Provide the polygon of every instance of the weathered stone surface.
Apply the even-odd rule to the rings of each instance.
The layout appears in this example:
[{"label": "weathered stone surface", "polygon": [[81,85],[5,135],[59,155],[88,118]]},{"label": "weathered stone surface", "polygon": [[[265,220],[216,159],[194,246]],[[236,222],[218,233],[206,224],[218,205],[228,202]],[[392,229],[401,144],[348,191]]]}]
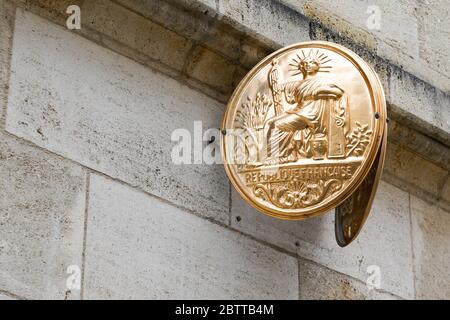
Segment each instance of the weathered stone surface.
[{"label": "weathered stone surface", "polygon": [[392,142],[409,150],[416,155],[415,156],[431,162],[444,169],[450,172],[450,153],[448,147],[441,143],[415,130],[414,126],[412,127],[407,126],[391,119],[388,125],[388,141]]},{"label": "weathered stone surface", "polygon": [[276,1],[266,0],[256,0],[246,1],[245,5],[240,0],[220,0],[218,8],[219,13],[224,16],[220,18],[229,23],[239,30],[248,33],[255,38],[264,43],[275,47],[282,46],[309,40],[309,21],[303,17]]},{"label": "weathered stone surface", "polygon": [[[198,10],[198,9],[202,10],[213,9],[217,9],[219,0],[194,0],[196,1],[188,0],[168,0],[168,2],[176,3],[178,4],[182,4],[188,7],[192,10]],[[209,12],[205,12],[205,14],[213,15],[214,13]],[[137,2],[145,2],[145,0],[137,0]],[[118,0],[121,1],[125,1],[123,0]]]},{"label": "weathered stone surface", "polygon": [[230,94],[232,89],[232,85],[235,72],[236,66],[225,59],[221,56],[201,46],[197,46],[193,51],[187,63],[186,68],[187,75],[214,88],[216,90],[222,93]]},{"label": "weathered stone surface", "polygon": [[299,260],[300,299],[309,300],[387,300],[398,299],[397,297],[388,293],[381,292],[375,289],[371,289],[364,283],[360,281],[322,266],[313,262],[302,259]]},{"label": "weathered stone surface", "polygon": [[224,107],[215,101],[163,75],[101,47],[30,13],[18,11],[13,52],[11,82],[7,121],[7,130],[54,152],[171,201],[176,204],[221,221],[228,221],[228,183],[221,165],[176,165],[172,163],[171,152],[176,143],[171,141],[171,134],[175,129],[184,128],[193,133],[194,121],[202,121],[203,130],[219,127]]},{"label": "weathered stone surface", "polygon": [[368,276],[367,267],[371,265],[378,265],[381,270],[381,289],[404,298],[413,298],[414,292],[412,266],[412,254],[410,236],[409,195],[397,188],[384,182],[381,182],[370,216],[358,238],[346,248],[339,248],[335,241],[334,230],[334,212],[319,217],[296,222],[279,220],[269,217],[257,212],[246,204],[234,190],[232,194],[232,226],[244,232],[296,253],[301,256],[365,282]]},{"label": "weathered stone surface", "polygon": [[420,79],[383,59],[376,55],[366,47],[355,44],[354,39],[323,27],[321,24],[315,22],[311,24],[311,38],[314,40],[320,40],[338,43],[352,50],[364,59],[377,73],[381,81],[386,96],[388,107],[388,113],[390,117],[405,125],[434,138],[435,139],[448,147],[450,144],[450,123],[448,119],[450,100],[450,96]]},{"label": "weathered stone surface", "polygon": [[[427,66],[419,55],[419,37],[417,33],[417,19],[415,13],[416,6],[413,0],[395,2],[384,0],[373,3],[354,0],[344,4],[340,1],[322,2],[282,0],[282,2],[296,9],[292,10],[274,1],[248,1],[244,6],[240,1],[230,0],[218,1],[217,8],[202,0],[187,3],[183,0],[171,0],[194,10],[198,6],[210,8],[207,11],[211,21],[218,19],[242,33],[248,38],[253,38],[273,49],[302,40],[309,40],[309,36],[315,39],[339,42],[354,50],[358,47],[364,48],[363,58],[367,60],[379,74],[389,102],[392,106],[391,110],[397,118],[430,136],[434,136],[443,144],[449,145],[450,133],[449,112],[450,97],[445,92],[449,92],[450,84],[449,77],[437,71],[434,65]],[[381,30],[368,30],[367,21],[371,12],[367,11],[370,5],[377,5],[381,15]],[[337,35],[340,39],[319,33],[327,28],[329,32]],[[312,23],[306,27],[305,14],[319,23]],[[298,39],[298,29],[304,34],[303,39]],[[448,50],[439,50],[445,55]],[[220,14],[208,12],[217,10]],[[362,50],[356,50],[360,55]],[[267,21],[273,21],[272,25]]]},{"label": "weathered stone surface", "polygon": [[431,205],[423,201],[416,197],[411,196],[412,233],[413,245],[416,298],[421,299],[450,299],[450,212],[446,212],[435,205]]},{"label": "weathered stone surface", "polygon": [[242,46],[241,55],[239,59],[240,64],[241,63],[242,67],[246,69],[250,69],[267,56],[273,52],[273,50],[272,50],[254,45],[249,45],[244,43]]},{"label": "weathered stone surface", "polygon": [[4,294],[3,295],[0,291],[0,301],[13,300],[17,300],[13,298],[10,295]]},{"label": "weathered stone surface", "polygon": [[181,72],[184,65],[192,45],[189,40],[119,5],[107,0],[90,0],[84,2],[82,7],[83,17],[83,24],[145,54],[153,59],[165,64]]},{"label": "weathered stone surface", "polygon": [[119,299],[137,298],[142,299],[243,299],[247,298],[262,299],[298,299],[298,276],[297,259],[265,246],[240,234],[185,212],[157,199],[101,176],[91,174],[88,220],[84,298]]},{"label": "weathered stone surface", "polygon": [[[390,74],[389,91],[387,98],[392,110],[397,114],[396,117],[403,121],[407,120],[410,124],[419,128],[424,127],[428,134],[436,137],[448,146],[450,145],[450,96],[398,68],[392,67]],[[407,119],[401,119],[402,116]]]},{"label": "weathered stone surface", "polygon": [[67,8],[71,5],[76,5],[80,6],[84,0],[28,0],[9,0],[14,1],[17,5],[27,10],[31,10],[37,13],[37,14],[45,16],[52,19],[56,19],[60,23],[65,23],[70,14],[67,14]]},{"label": "weathered stone surface", "polygon": [[[8,186],[0,201],[0,297],[53,298],[78,298],[78,291],[66,291],[66,267],[71,264],[80,265],[84,212],[84,173],[77,165],[49,153],[55,152],[147,192],[169,200],[174,206],[94,174],[90,242],[86,297],[118,298],[167,297],[298,298],[295,259],[258,243],[242,235],[200,219],[186,211],[228,223],[228,182],[220,166],[172,166],[170,134],[174,128],[185,127],[191,131],[193,120],[203,120],[203,129],[219,126],[223,110],[222,105],[175,81],[78,37],[76,33],[140,62],[161,69],[159,63],[189,74],[194,80],[188,86],[199,88],[196,82],[207,85],[201,92],[228,92],[253,64],[280,45],[308,39],[304,18],[272,1],[182,0],[155,1],[137,0],[95,1],[0,0],[0,109],[3,116],[7,101],[14,3],[64,25],[66,5],[82,3],[82,31],[69,31],[20,10],[16,28],[11,95],[8,109],[7,130],[48,150],[41,150],[9,135],[0,135],[0,179]],[[394,3],[382,1],[382,22],[397,10],[409,6],[398,14],[400,24],[410,23],[414,28],[406,31],[401,27],[386,35],[368,32],[364,28],[364,13],[352,0],[347,4],[328,1],[336,16],[316,9],[316,16],[354,44],[363,44],[364,57],[379,73],[386,89],[391,116],[412,130],[419,130],[431,140],[415,140],[404,130],[402,138],[392,129],[390,138],[397,143],[389,146],[385,175],[372,215],[358,241],[343,250],[336,246],[333,234],[333,215],[302,222],[278,221],[256,213],[233,195],[233,227],[314,261],[300,260],[300,298],[329,298],[373,299],[396,298],[383,291],[367,291],[365,284],[368,265],[379,265],[382,273],[382,289],[406,298],[450,298],[448,283],[448,226],[450,187],[447,150],[440,148],[449,141],[450,97],[432,86],[445,87],[448,80],[448,51],[439,46],[448,44],[446,12],[438,0],[430,4],[407,0]],[[199,45],[184,69],[189,46],[186,35]],[[409,203],[412,210],[413,250],[410,241]],[[391,66],[369,50],[400,65]],[[163,70],[180,82],[188,80]],[[325,3],[299,0],[313,6]],[[356,7],[349,16],[345,6]],[[417,198],[432,199],[434,206]],[[206,53],[198,55],[198,48],[205,47]],[[435,167],[422,157],[441,164]],[[346,10],[343,22],[339,10]],[[407,72],[430,82],[431,86]],[[414,147],[405,151],[402,144]],[[0,117],[2,130],[6,119]]]},{"label": "weathered stone surface", "polygon": [[[228,64],[235,64],[240,65],[245,68],[250,68],[274,50],[272,48],[249,37],[245,33],[234,28],[222,20],[215,0],[197,1],[177,0],[155,1],[129,0],[117,0],[122,6],[139,13],[145,17],[162,25],[190,39],[208,49],[219,55],[224,57]],[[220,72],[214,72],[214,74],[220,74]]]},{"label": "weathered stone surface", "polygon": [[293,253],[297,252],[296,242],[298,245],[298,236],[296,232],[302,222],[292,221],[285,221],[277,219],[261,214],[244,201],[232,186],[231,197],[231,225],[237,229],[251,235],[288,250]]},{"label": "weathered stone surface", "polygon": [[[392,1],[386,0],[352,0],[343,2],[339,0],[279,0],[281,2],[338,33],[342,34],[359,44],[373,50],[380,56],[387,59],[411,73],[445,91],[450,91],[450,80],[448,76],[448,59],[449,45],[447,40],[449,32],[448,11],[448,6],[445,0],[438,0],[430,2],[411,0]],[[370,23],[379,12],[379,30]]]},{"label": "weathered stone surface", "polygon": [[427,1],[417,1],[417,12],[419,40],[419,53],[421,61],[434,71],[440,75],[439,80],[443,77],[446,77],[447,91],[450,86],[449,82],[450,66],[450,43],[448,40],[450,37],[450,21],[448,17],[450,14],[450,8],[447,0],[429,0]]},{"label": "weathered stone surface", "polygon": [[6,107],[7,103],[8,83],[9,79],[10,57],[10,52],[12,45],[12,36],[13,28],[14,12],[13,7],[10,1],[0,0],[0,17],[1,15],[0,24],[0,122],[3,126]]},{"label": "weathered stone surface", "polygon": [[443,188],[442,189],[441,195],[441,199],[450,203],[450,172],[449,175],[448,175],[445,183]]},{"label": "weathered stone surface", "polygon": [[205,46],[213,51],[221,54],[229,58],[237,61],[241,56],[241,46],[245,40],[236,31],[217,20],[216,0],[206,1],[172,0],[160,1],[126,0],[117,0],[116,2],[129,9],[138,12],[145,17]]},{"label": "weathered stone surface", "polygon": [[[144,18],[149,18],[162,26],[197,42],[233,60],[229,63],[242,63],[245,68],[250,67],[259,60],[247,54],[256,49],[263,57],[280,46],[280,40],[290,36],[293,32],[282,32],[290,28],[282,26],[294,24],[304,20],[308,10],[303,10],[304,6],[310,8],[324,26],[329,26],[336,32],[348,38],[354,44],[371,48],[372,40],[363,41],[364,35],[377,38],[377,42],[388,47],[387,49],[379,48],[370,52],[389,60],[404,56],[412,61],[413,70],[408,69],[401,57],[393,69],[392,74],[401,73],[402,68],[437,87],[449,91],[439,85],[445,81],[444,74],[435,72],[427,78],[420,73],[429,70],[425,57],[420,60],[399,49],[416,38],[417,31],[406,30],[402,26],[417,25],[413,8],[423,13],[418,20],[439,11],[437,22],[431,26],[418,24],[424,30],[418,30],[421,46],[433,47],[430,39],[422,39],[420,32],[447,23],[438,18],[445,15],[445,10],[429,9],[425,4],[412,5],[410,0],[398,2],[386,1],[364,2],[354,1],[344,4],[334,1],[327,3],[304,1],[293,2],[289,0],[281,1],[294,8],[297,12],[279,4],[277,0],[248,2],[244,5],[225,0],[221,6],[230,10],[222,13],[219,1],[199,0],[194,1],[176,0],[155,1],[129,0],[119,0],[106,6],[111,7],[119,7],[116,3],[120,3],[120,9],[125,11],[124,16],[134,15],[131,11],[136,12],[143,23],[153,24]],[[439,117],[430,122],[428,118],[424,119],[411,113],[410,102],[426,101],[436,113],[445,113],[450,102],[450,98],[442,92],[431,87],[431,92],[424,81],[415,79],[417,90],[411,90],[408,99],[401,105],[396,104],[404,99],[400,95],[395,103],[395,114],[404,114],[404,120],[429,136],[435,136],[441,142],[448,145],[450,137],[447,123],[440,123]],[[83,28],[80,32],[85,36],[100,42],[106,46],[142,63],[154,66],[150,58],[138,54],[125,46],[119,47],[111,40],[116,33],[120,37],[122,33],[119,28],[111,29],[112,37],[102,37],[102,34],[94,35]],[[367,29],[368,5],[377,5],[381,10],[382,23],[380,31]],[[270,15],[266,17],[265,12],[273,13],[277,18],[273,25],[280,24],[282,28],[274,32],[276,36],[269,41],[267,36],[264,42],[258,41],[260,33],[267,32],[267,21],[271,21]],[[47,16],[43,10],[60,12],[64,6],[57,1],[51,6],[52,1],[39,1],[37,5],[25,5]],[[188,85],[192,86],[222,102],[227,100],[228,94],[219,93],[200,83],[187,80]],[[256,21],[256,24],[245,24],[233,19],[233,14],[238,17],[239,12],[254,11],[254,16],[247,16],[248,21]],[[385,70],[388,63],[379,65],[376,61],[374,65],[384,84],[388,84],[387,76],[391,70]],[[446,50],[433,50],[440,54],[439,58],[431,57],[432,65],[437,71],[442,65]],[[157,67],[171,76],[178,76],[169,71],[158,65]],[[383,85],[390,103],[389,85]],[[392,21],[397,25],[399,19],[401,28],[392,28]],[[161,46],[167,45],[172,41],[162,42]],[[385,56],[390,50],[394,56]],[[179,60],[168,63],[176,65]],[[311,31],[308,26],[305,35]],[[441,3],[436,8],[444,7]],[[402,12],[399,18],[397,12]],[[300,28],[292,27],[295,31]],[[175,56],[169,53],[168,57]],[[410,80],[402,79],[401,82]]]},{"label": "weathered stone surface", "polygon": [[388,143],[388,147],[384,172],[384,177],[394,176],[388,180],[406,191],[417,193],[426,193],[423,195],[436,200],[441,196],[442,188],[447,178],[448,171],[427,161],[415,154],[393,143]]},{"label": "weathered stone surface", "polygon": [[84,228],[85,196],[85,174],[81,168],[68,161],[28,145],[2,132],[0,136],[0,183],[2,190],[0,197],[0,288],[26,298],[37,299],[54,299],[77,298],[80,292],[75,290],[67,293],[66,280],[69,275],[66,272],[68,266],[73,265],[81,266]]},{"label": "weathered stone surface", "polygon": [[[352,39],[355,43],[364,47],[370,50],[376,50],[376,38],[365,26],[365,22],[367,18],[363,5],[356,5],[350,1],[346,2],[345,4],[332,2],[326,3],[323,1],[302,1],[294,3],[292,0],[281,0],[287,4],[297,10],[301,10],[304,15],[319,23],[323,26],[339,34]],[[352,22],[347,19],[341,17],[347,15],[351,16]],[[345,10],[345,7],[351,7],[351,10]]]},{"label": "weathered stone surface", "polygon": [[385,60],[376,55],[373,51],[371,51],[367,45],[361,45],[357,42],[355,42],[354,37],[347,34],[344,34],[325,27],[319,22],[313,20],[310,24],[310,32],[311,40],[325,41],[339,44],[351,50],[359,56],[376,71],[386,95],[389,95],[389,87],[390,71],[391,65]]},{"label": "weathered stone surface", "polygon": [[[441,142],[448,145],[450,140],[449,123],[439,116],[447,113],[450,97],[443,92],[427,85],[426,81],[437,87],[445,81],[444,74],[435,72],[429,77],[422,75],[430,68],[423,68],[425,60],[417,60],[418,55],[402,51],[404,47],[411,51],[410,44],[414,38],[414,48],[418,48],[417,33],[413,27],[406,30],[403,26],[417,25],[416,18],[413,14],[417,5],[411,5],[410,0],[392,3],[392,1],[364,2],[352,1],[344,5],[340,2],[332,1],[328,3],[301,1],[297,3],[287,3],[293,10],[274,0],[248,2],[244,5],[234,0],[214,1],[198,0],[194,1],[176,0],[154,1],[129,0],[112,2],[104,0],[101,2],[88,0],[85,4],[88,14],[98,9],[93,22],[96,29],[104,33],[93,34],[85,28],[80,31],[83,35],[136,60],[153,67],[155,59],[164,61],[164,66],[155,66],[172,77],[180,76],[171,69],[180,70],[180,63],[190,45],[173,39],[189,38],[207,48],[213,50],[207,56],[211,57],[218,52],[219,60],[228,67],[212,76],[208,73],[199,72],[201,82],[186,80],[189,85],[222,102],[226,101],[230,91],[230,76],[239,63],[245,68],[253,66],[258,60],[252,52],[257,51],[256,57],[263,57],[281,45],[296,42],[300,30],[303,35],[301,40],[309,40],[309,34],[316,32],[309,28],[308,21],[303,15],[308,15],[351,41],[350,49],[359,44],[369,50],[371,54],[379,56],[369,61],[381,77],[389,101],[392,105],[396,116],[403,115],[405,121],[427,135],[434,136]],[[377,5],[381,11],[382,22],[380,31],[367,29],[368,5]],[[389,75],[403,74],[402,68],[420,78],[412,77],[407,73],[394,81],[392,98],[390,92]],[[47,3],[43,4],[28,6],[41,13],[43,7],[51,11],[65,7],[58,3],[54,8]],[[433,117],[423,109],[420,114],[415,114],[415,106],[424,100],[433,112]],[[407,99],[398,87],[402,87],[404,82],[417,87],[408,91]],[[443,58],[448,50],[435,50],[440,52],[440,58],[434,61],[435,69],[439,69]],[[387,62],[379,64],[380,56],[398,65],[391,68]],[[120,47],[115,44],[116,40],[131,46],[136,52],[125,46]],[[161,56],[157,47],[169,48],[173,50],[160,50],[168,53]],[[429,10],[421,4],[417,7],[427,15]],[[125,33],[120,29],[127,30],[145,30],[148,32],[131,32]],[[392,20],[397,25],[399,19],[401,28],[392,28]],[[120,21],[121,27],[117,28],[112,25],[113,21]],[[379,48],[373,48],[374,36]],[[423,43],[430,47],[428,40],[421,39]],[[206,68],[213,68],[214,64],[208,64]],[[272,30],[266,26],[278,26]],[[431,26],[424,26],[423,30],[428,30]],[[397,57],[404,57],[397,61],[392,61]],[[139,52],[148,52],[142,57]],[[109,9],[112,14],[104,15]],[[222,62],[220,56],[227,57]],[[416,69],[408,69],[408,65]],[[396,12],[401,12],[400,18]],[[277,22],[268,24],[272,20]],[[422,120],[422,113],[426,116]],[[155,33],[150,37],[146,36]]]}]

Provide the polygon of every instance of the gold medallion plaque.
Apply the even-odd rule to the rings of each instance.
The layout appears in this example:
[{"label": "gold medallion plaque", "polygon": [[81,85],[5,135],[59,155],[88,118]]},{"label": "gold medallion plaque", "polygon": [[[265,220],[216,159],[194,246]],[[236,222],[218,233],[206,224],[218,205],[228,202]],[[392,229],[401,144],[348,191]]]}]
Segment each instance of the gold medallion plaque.
[{"label": "gold medallion plaque", "polygon": [[336,207],[336,237],[339,245],[345,246],[355,238],[367,217],[376,190],[383,165],[386,143],[386,110],[384,94],[380,81],[371,67],[355,53],[337,44],[319,41],[313,41],[291,45],[279,50],[262,60],[247,74],[235,90],[230,100],[223,120],[221,145],[226,171],[233,185],[243,198],[258,210],[276,218],[298,220],[326,213]]}]

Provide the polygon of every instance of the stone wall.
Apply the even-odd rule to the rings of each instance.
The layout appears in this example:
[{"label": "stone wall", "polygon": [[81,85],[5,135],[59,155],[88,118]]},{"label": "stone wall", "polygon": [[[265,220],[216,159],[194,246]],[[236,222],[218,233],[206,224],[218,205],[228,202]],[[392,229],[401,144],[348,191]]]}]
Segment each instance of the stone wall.
[{"label": "stone wall", "polygon": [[[444,45],[431,35],[438,27],[429,23],[449,8],[445,2],[423,7],[430,17],[418,15],[415,1],[398,2],[405,8],[399,20],[405,31],[372,33],[363,28],[361,13],[349,16],[348,11],[366,7],[356,1],[343,7],[336,1],[296,1],[168,0],[164,1],[118,0],[51,1],[0,0],[0,182],[0,299],[189,298],[374,299],[450,298],[450,109]],[[359,239],[345,249],[338,248],[334,241],[333,213],[301,222],[289,222],[268,218],[246,205],[232,189],[221,165],[174,165],[171,160],[171,133],[179,127],[194,131],[194,121],[202,121],[203,129],[219,127],[228,97],[241,78],[257,61],[282,45],[312,39],[326,39],[342,43],[356,51],[377,69],[385,87],[391,120],[386,167],[372,213]],[[82,30],[68,30],[65,25],[69,3],[81,6]],[[366,285],[368,266],[379,266],[381,273],[381,287],[370,291]],[[381,1],[383,22],[395,25],[391,17],[397,9]],[[68,280],[79,277],[80,287],[68,285]],[[407,54],[415,40],[414,55]],[[412,20],[419,26],[409,29]]]}]

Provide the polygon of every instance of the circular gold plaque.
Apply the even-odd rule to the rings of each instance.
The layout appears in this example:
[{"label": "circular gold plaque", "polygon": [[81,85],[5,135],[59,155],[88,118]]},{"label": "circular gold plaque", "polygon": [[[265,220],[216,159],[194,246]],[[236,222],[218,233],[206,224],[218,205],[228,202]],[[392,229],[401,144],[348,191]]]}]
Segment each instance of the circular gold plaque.
[{"label": "circular gold plaque", "polygon": [[313,41],[293,45],[279,50],[262,60],[245,76],[231,97],[223,120],[222,153],[226,171],[235,188],[246,201],[259,210],[269,215],[284,219],[302,219],[324,213],[339,205],[357,189],[368,173],[380,147],[385,128],[386,110],[384,95],[380,81],[374,71],[355,53],[337,44],[318,41]]}]

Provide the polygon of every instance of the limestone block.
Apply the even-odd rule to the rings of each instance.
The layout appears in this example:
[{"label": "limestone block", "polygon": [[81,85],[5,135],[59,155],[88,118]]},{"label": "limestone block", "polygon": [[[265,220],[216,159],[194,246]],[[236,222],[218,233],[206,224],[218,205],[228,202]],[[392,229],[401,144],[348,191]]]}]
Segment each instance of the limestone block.
[{"label": "limestone block", "polygon": [[309,21],[295,12],[276,1],[266,0],[252,0],[248,1],[244,4],[238,0],[220,0],[218,10],[224,20],[232,25],[239,30],[249,33],[257,39],[264,43],[276,46],[283,46],[303,41],[309,40]]},{"label": "limestone block", "polygon": [[83,17],[83,24],[116,40],[142,53],[179,71],[181,71],[184,65],[192,45],[190,41],[174,32],[163,27],[119,5],[107,0],[90,0],[84,2],[82,7]]},{"label": "limestone block", "polygon": [[7,101],[8,84],[9,76],[10,60],[10,56],[12,44],[12,40],[14,13],[13,7],[11,2],[4,0],[0,0],[0,11],[1,15],[0,24],[0,119],[3,125]]},{"label": "limestone block", "polygon": [[397,113],[401,114],[405,113],[404,117],[413,125],[420,128],[422,126],[429,130],[429,134],[449,145],[450,127],[450,96],[400,69],[393,67],[391,71],[389,86],[389,93],[386,98],[393,107],[400,109]]},{"label": "limestone block", "polygon": [[437,205],[432,205],[416,197],[411,196],[412,231],[414,260],[414,266],[416,289],[416,298],[421,299],[450,299],[450,213],[441,209]]},{"label": "limestone block", "polygon": [[181,35],[205,46],[215,52],[223,55],[233,60],[238,60],[241,55],[241,47],[243,39],[239,36],[237,32],[217,19],[219,14],[216,10],[216,0],[199,1],[183,0],[150,1],[142,0],[117,0],[114,2],[122,4],[120,5],[134,11],[151,20]]},{"label": "limestone block", "polygon": [[271,299],[298,299],[298,276],[297,259],[263,245],[240,234],[190,214],[157,199],[101,176],[91,174],[86,253],[85,287],[84,298],[89,299]]},{"label": "limestone block", "polygon": [[25,298],[34,299],[73,299],[79,297],[80,291],[66,286],[66,281],[71,274],[67,273],[68,266],[75,265],[81,269],[84,228],[85,204],[85,190],[86,180],[84,171],[78,166],[69,161],[41,150],[2,132],[0,136],[0,183],[2,190],[0,197],[0,288]]},{"label": "limestone block", "polygon": [[432,138],[416,130],[415,126],[409,126],[406,124],[401,124],[398,122],[391,119],[388,124],[388,141],[403,147],[411,151],[417,157],[422,157],[423,159],[433,163],[444,169],[450,171],[450,153],[447,146]]},{"label": "limestone block", "polygon": [[27,10],[31,10],[36,13],[50,18],[58,20],[59,23],[65,23],[69,15],[66,11],[69,6],[74,5],[80,6],[84,0],[35,0],[31,1],[27,0],[11,0],[19,6]]},{"label": "limestone block", "polygon": [[443,188],[442,187],[441,198],[444,200],[450,203],[450,175],[448,176]]},{"label": "limestone block", "polygon": [[[393,143],[388,143],[388,148],[386,158],[384,173],[386,175],[392,175],[400,180],[399,186],[409,191],[415,189],[417,189],[419,193],[426,193],[435,199],[437,199],[441,196],[442,189],[448,174],[446,170],[425,160],[412,152]],[[404,188],[402,186],[406,184]]]},{"label": "limestone block", "polygon": [[358,238],[346,248],[339,248],[335,241],[334,226],[334,211],[322,216],[301,221],[284,221],[266,216],[258,212],[245,203],[235,191],[232,192],[232,226],[243,232],[283,248],[327,267],[365,282],[369,276],[368,266],[379,266],[381,273],[381,289],[407,299],[414,297],[410,222],[409,211],[409,195],[397,188],[382,181],[378,190],[370,216]]},{"label": "limestone block", "polygon": [[187,63],[186,69],[187,75],[212,87],[222,93],[230,94],[232,89],[233,80],[236,68],[236,65],[225,59],[221,56],[201,46],[197,46],[193,51]]},{"label": "limestone block", "polygon": [[[12,61],[11,87],[8,106],[7,131],[33,142],[42,147],[170,201],[178,205],[219,221],[228,221],[229,186],[222,165],[190,164],[180,165],[172,163],[171,150],[179,143],[170,141],[175,129],[185,129],[191,134],[184,139],[194,141],[193,131],[194,121],[201,121],[202,130],[220,127],[224,105],[174,80],[104,48],[32,14],[19,10],[17,16]],[[194,138],[202,140],[202,132]],[[199,145],[206,146],[206,141],[200,141]]]},{"label": "limestone block", "polygon": [[388,293],[378,291],[377,289],[369,287],[365,283],[343,274],[337,272],[310,261],[300,259],[299,266],[300,290],[300,299],[307,300],[395,300],[399,298]]},{"label": "limestone block", "polygon": [[444,0],[429,0],[427,1],[417,1],[417,11],[419,42],[419,54],[422,62],[435,72],[429,74],[437,73],[445,78],[449,89],[450,78],[449,80],[450,68],[449,57],[450,47],[450,43],[448,40],[450,37],[450,21],[448,18],[450,11],[448,1]]},{"label": "limestone block", "polygon": [[4,294],[0,293],[0,301],[12,300],[16,300],[13,298],[9,295]]},{"label": "limestone block", "polygon": [[[450,90],[450,80],[448,76],[448,54],[449,50],[448,35],[448,3],[444,0],[427,1],[405,0],[398,1],[380,0],[351,0],[347,1],[333,0],[279,0],[283,3],[300,13],[318,22],[334,31],[351,39],[356,43],[372,50],[382,57],[401,67],[420,78],[445,91]],[[379,20],[379,26],[372,23],[376,15]]]}]

